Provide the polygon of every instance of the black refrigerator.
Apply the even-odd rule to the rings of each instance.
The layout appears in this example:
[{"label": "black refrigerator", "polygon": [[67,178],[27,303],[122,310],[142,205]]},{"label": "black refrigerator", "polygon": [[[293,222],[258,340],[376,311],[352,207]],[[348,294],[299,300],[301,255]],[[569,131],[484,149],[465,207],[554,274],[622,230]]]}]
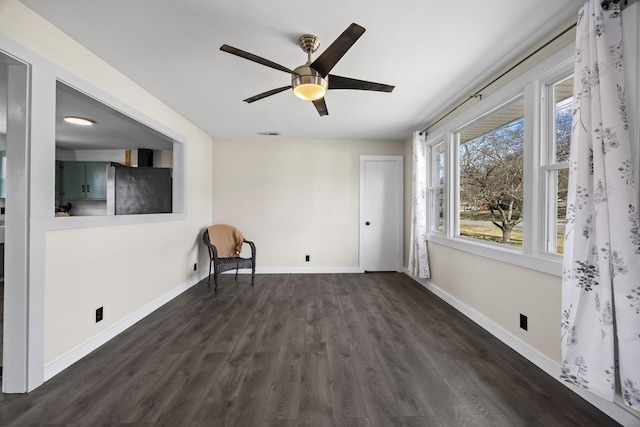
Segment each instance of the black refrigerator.
[{"label": "black refrigerator", "polygon": [[107,214],[114,215],[172,213],[172,168],[138,167],[118,166],[109,166],[107,176]]}]

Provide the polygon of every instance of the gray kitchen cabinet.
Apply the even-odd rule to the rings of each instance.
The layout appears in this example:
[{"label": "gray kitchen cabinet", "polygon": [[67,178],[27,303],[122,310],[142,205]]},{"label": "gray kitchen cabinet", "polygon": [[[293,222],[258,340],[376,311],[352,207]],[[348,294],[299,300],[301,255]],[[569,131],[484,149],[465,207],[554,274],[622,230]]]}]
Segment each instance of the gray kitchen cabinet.
[{"label": "gray kitchen cabinet", "polygon": [[55,165],[55,200],[59,200],[62,199],[63,194],[62,185],[62,172],[61,161],[56,160]]},{"label": "gray kitchen cabinet", "polygon": [[107,196],[107,163],[103,162],[85,162],[86,199],[97,200],[106,200]]},{"label": "gray kitchen cabinet", "polygon": [[58,162],[58,171],[59,183],[56,183],[56,198],[64,200],[77,200],[81,199],[92,200],[106,200],[106,169],[109,162],[89,162],[67,161]]}]

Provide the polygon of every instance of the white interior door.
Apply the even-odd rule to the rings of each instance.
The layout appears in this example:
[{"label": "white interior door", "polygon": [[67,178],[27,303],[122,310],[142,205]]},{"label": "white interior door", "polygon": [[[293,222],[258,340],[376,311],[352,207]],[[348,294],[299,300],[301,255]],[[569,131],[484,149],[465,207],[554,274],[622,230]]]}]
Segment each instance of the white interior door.
[{"label": "white interior door", "polygon": [[402,266],[402,156],[361,156],[360,163],[360,267],[366,271],[400,271]]}]

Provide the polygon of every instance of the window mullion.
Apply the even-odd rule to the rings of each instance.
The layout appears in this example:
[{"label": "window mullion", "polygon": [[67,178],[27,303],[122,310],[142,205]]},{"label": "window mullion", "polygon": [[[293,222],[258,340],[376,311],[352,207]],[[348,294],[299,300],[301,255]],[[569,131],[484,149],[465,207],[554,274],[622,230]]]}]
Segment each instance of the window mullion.
[{"label": "window mullion", "polygon": [[448,179],[445,183],[447,189],[445,198],[447,207],[445,217],[446,218],[445,225],[446,234],[448,238],[454,238],[459,232],[458,214],[459,198],[458,190],[460,179],[457,165],[459,161],[458,148],[458,143],[454,133],[449,132],[446,139],[447,148],[446,165],[446,176]]},{"label": "window mullion", "polygon": [[538,227],[541,212],[539,208],[540,188],[539,170],[540,160],[540,150],[538,149],[542,136],[540,124],[541,118],[541,109],[540,84],[537,80],[526,85],[524,89],[524,113],[525,119],[523,179],[523,196],[524,200],[523,207],[523,254],[538,254],[540,242]]}]

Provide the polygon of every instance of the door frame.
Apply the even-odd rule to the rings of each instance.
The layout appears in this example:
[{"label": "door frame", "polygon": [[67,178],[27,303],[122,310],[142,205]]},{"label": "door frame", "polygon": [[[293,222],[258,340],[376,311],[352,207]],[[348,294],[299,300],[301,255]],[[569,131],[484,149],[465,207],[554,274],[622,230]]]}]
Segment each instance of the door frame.
[{"label": "door frame", "polygon": [[359,186],[359,270],[365,272],[364,265],[364,241],[363,237],[365,224],[364,211],[365,202],[364,198],[365,178],[365,166],[366,162],[378,162],[382,161],[389,162],[395,162],[397,165],[397,191],[398,197],[397,212],[398,224],[396,225],[398,250],[398,255],[396,271],[403,272],[404,247],[403,242],[403,207],[404,203],[403,192],[404,187],[403,162],[404,156],[400,155],[360,155],[360,166],[359,175],[360,179]]},{"label": "door frame", "polygon": [[30,199],[31,163],[30,140],[31,136],[31,72],[31,65],[17,58],[4,49],[0,49],[1,61],[7,66],[8,76],[7,149],[7,200],[11,200],[5,216],[6,225],[5,236],[5,255],[3,341],[3,366],[2,393],[22,393],[30,391],[42,382],[38,372],[42,371],[40,358],[34,349],[42,348],[42,334],[37,334],[44,329],[39,327],[40,314],[34,318],[33,314],[44,310],[40,300],[37,296],[38,290],[30,288],[30,240],[29,221],[32,203]]}]

